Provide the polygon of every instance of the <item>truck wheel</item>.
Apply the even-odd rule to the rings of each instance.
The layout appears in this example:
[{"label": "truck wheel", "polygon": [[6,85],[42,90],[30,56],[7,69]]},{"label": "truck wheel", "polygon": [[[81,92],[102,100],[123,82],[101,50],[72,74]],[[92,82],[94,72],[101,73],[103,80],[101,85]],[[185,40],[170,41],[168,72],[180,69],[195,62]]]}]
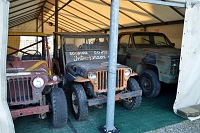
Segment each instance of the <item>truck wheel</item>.
[{"label": "truck wheel", "polygon": [[51,103],[52,117],[52,121],[53,127],[58,128],[65,126],[67,124],[68,116],[68,109],[66,97],[64,92],[62,88],[53,88],[50,94],[51,99]]},{"label": "truck wheel", "polygon": [[[123,99],[123,106],[128,109],[130,110],[133,109],[138,108],[140,106],[142,98],[142,96],[136,96],[138,97],[126,98],[128,99]],[[134,78],[130,78],[128,81],[127,89],[130,91],[136,91],[141,90],[141,89],[138,83]]]},{"label": "truck wheel", "polygon": [[159,79],[158,81],[158,76],[154,71],[150,70],[147,70],[143,72],[139,77],[139,83],[143,92],[143,95],[147,97],[151,97],[150,98],[158,96],[159,92],[160,94],[161,86]]},{"label": "truck wheel", "polygon": [[71,97],[72,112],[76,120],[80,120],[78,121],[85,120],[88,116],[88,110],[87,99],[84,89],[82,85],[78,83],[73,83],[75,84],[72,84],[70,92],[71,91],[70,95]]}]

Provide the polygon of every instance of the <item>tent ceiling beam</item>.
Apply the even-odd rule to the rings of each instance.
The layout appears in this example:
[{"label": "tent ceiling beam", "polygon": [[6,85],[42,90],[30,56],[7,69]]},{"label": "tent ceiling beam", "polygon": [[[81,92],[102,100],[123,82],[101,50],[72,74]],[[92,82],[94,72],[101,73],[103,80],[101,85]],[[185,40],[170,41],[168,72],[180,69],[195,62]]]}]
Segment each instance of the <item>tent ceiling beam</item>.
[{"label": "tent ceiling beam", "polygon": [[[143,24],[134,18],[120,10],[119,9],[119,13],[123,14],[124,15],[130,19],[131,19],[141,25],[143,25]],[[109,6],[111,6],[111,5],[103,0],[100,0],[100,1]]]},{"label": "tent ceiling beam", "polygon": [[[75,26],[81,26],[87,29],[90,29],[86,31],[93,31],[93,32],[95,31],[91,29],[73,20],[69,18],[64,15],[61,14],[63,13],[60,13],[58,14],[66,19],[65,21],[68,20],[73,21],[71,22],[78,24]],[[54,12],[54,11],[46,7],[45,8],[47,9],[53,12]],[[50,13],[46,12],[46,13],[52,15]],[[75,25],[74,23],[73,25]],[[54,21],[53,20],[53,22],[54,22]],[[83,28],[82,27],[82,29],[83,29]]]},{"label": "tent ceiling beam", "polygon": [[170,8],[171,8],[177,13],[184,18],[185,18],[185,15],[179,11],[176,7],[170,6]]},{"label": "tent ceiling beam", "polygon": [[27,1],[23,3],[10,7],[9,9],[13,9],[13,8],[27,4],[31,2],[35,1],[37,0],[30,0],[28,1]]},{"label": "tent ceiling beam", "polygon": [[9,21],[13,18],[24,15],[25,14],[29,13],[29,14],[33,12],[35,12],[35,13],[39,11],[40,7],[38,7],[34,10],[32,10],[32,9],[17,15],[10,17],[9,16]]},{"label": "tent ceiling beam", "polygon": [[9,28],[12,28],[18,25],[23,24],[25,23],[33,20],[37,18],[33,18],[33,19],[25,21],[25,22],[18,23],[17,25],[9,25]]},{"label": "tent ceiling beam", "polygon": [[[73,1],[80,5],[88,9],[89,10],[90,10],[95,13],[110,21],[110,18],[109,18],[102,14],[96,11],[85,5],[77,1]],[[124,26],[120,24],[118,25],[123,28]]]},{"label": "tent ceiling beam", "polygon": [[[71,2],[73,1],[71,0],[70,0],[67,2],[61,7],[57,10],[58,12],[66,6]],[[43,22],[43,23],[48,21],[49,19],[55,15],[55,11],[49,18],[44,21]],[[41,27],[42,23],[41,25],[37,28]],[[54,3],[53,5],[55,6]],[[49,1],[48,3],[50,3]],[[52,3],[51,2],[51,4],[52,4]]]},{"label": "tent ceiling beam", "polygon": [[93,23],[88,20],[78,16],[77,15],[70,12],[64,9],[62,10],[64,11],[82,20],[83,20],[88,23],[95,26],[96,27],[102,30],[106,30],[102,28]]},{"label": "tent ceiling beam", "polygon": [[151,13],[147,10],[141,6],[135,3],[136,2],[128,1],[133,4],[142,10],[156,19],[161,22],[164,23],[164,21],[155,15]]},{"label": "tent ceiling beam", "polygon": [[186,8],[186,5],[182,3],[169,2],[157,0],[150,0],[152,1],[148,0],[130,0],[128,1],[136,2],[140,2],[154,4],[168,6],[172,6]]},{"label": "tent ceiling beam", "polygon": [[[9,13],[9,15],[10,15],[17,12],[21,11],[34,6],[40,5],[40,4],[44,2],[40,2],[36,4],[35,4],[22,8],[20,8],[20,9]],[[39,6],[40,8],[42,7],[40,6]]]}]

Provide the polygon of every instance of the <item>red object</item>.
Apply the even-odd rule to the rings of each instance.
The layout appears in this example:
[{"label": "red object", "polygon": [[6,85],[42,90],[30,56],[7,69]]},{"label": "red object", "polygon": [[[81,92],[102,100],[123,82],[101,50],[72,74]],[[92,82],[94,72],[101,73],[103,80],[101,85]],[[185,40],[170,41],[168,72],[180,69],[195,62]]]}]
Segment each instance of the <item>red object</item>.
[{"label": "red object", "polygon": [[22,60],[21,62],[19,57],[14,57],[13,61],[14,59],[14,61],[11,62],[12,67],[17,68],[21,67],[22,65]]},{"label": "red object", "polygon": [[18,117],[31,115],[36,114],[43,114],[47,112],[49,112],[49,105],[43,105],[45,106],[40,106],[32,107],[21,109],[11,110],[12,119],[13,118],[17,118]]}]

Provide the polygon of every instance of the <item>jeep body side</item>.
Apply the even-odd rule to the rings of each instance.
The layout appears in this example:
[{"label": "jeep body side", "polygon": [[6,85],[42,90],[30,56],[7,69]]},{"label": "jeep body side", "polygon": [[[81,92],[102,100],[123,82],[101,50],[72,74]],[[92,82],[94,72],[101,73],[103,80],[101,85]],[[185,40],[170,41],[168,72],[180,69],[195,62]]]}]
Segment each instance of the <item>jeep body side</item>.
[{"label": "jeep body side", "polygon": [[[57,128],[66,125],[68,117],[66,97],[62,88],[58,88],[58,84],[60,81],[60,77],[52,74],[49,51],[48,47],[47,38],[44,33],[26,32],[9,32],[8,43],[9,41],[8,47],[6,67],[7,87],[7,101],[13,118],[17,118],[19,117],[38,114],[40,118],[44,119],[46,117],[46,113],[49,111],[52,117],[52,122],[53,126]],[[39,41],[35,41],[38,37]]]},{"label": "jeep body side", "polygon": [[[63,81],[63,86],[70,88],[70,97],[71,101],[72,109],[74,116],[77,120],[83,120],[87,118],[88,114],[88,106],[99,106],[107,102],[108,80],[108,71],[109,45],[108,41],[109,35],[102,33],[54,33],[55,36],[58,36],[58,43],[54,43],[54,56],[53,61],[55,72],[58,74],[62,75]],[[115,100],[122,100],[124,106],[128,109],[134,109],[139,107],[141,102],[141,97],[142,93],[138,83],[134,78],[137,74],[130,68],[121,64],[117,64],[116,77],[116,95]],[[64,80],[67,80],[70,84],[66,85]]]},{"label": "jeep body side", "polygon": [[126,65],[132,68],[132,69],[137,72],[139,77],[138,81],[142,89],[144,95],[148,97],[155,97],[159,94],[161,89],[161,85],[160,82],[163,82],[169,84],[173,83],[177,83],[178,80],[180,55],[180,50],[175,48],[174,49],[174,44],[170,42],[170,41],[166,36],[166,35],[162,33],[150,32],[121,32],[123,33],[119,33],[118,60],[119,63]]}]

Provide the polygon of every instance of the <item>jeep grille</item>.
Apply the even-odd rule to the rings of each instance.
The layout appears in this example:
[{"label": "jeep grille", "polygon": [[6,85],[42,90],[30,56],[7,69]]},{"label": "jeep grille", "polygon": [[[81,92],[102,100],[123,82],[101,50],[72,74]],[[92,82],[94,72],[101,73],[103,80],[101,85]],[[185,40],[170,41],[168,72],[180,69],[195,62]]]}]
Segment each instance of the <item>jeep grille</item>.
[{"label": "jeep grille", "polygon": [[[108,71],[101,71],[97,73],[98,81],[98,90],[107,90],[108,88]],[[124,89],[125,88],[124,84],[125,86],[124,81],[124,69],[118,69],[116,72],[116,90],[122,89],[122,88]]]},{"label": "jeep grille", "polygon": [[31,101],[32,99],[33,101],[33,94],[31,84],[30,86],[31,77],[22,77],[18,76],[20,77],[7,77],[7,101],[9,104],[10,105],[24,104]]},{"label": "jeep grille", "polygon": [[171,65],[170,74],[173,74],[174,75],[179,73],[179,65],[180,59],[171,59]]}]

